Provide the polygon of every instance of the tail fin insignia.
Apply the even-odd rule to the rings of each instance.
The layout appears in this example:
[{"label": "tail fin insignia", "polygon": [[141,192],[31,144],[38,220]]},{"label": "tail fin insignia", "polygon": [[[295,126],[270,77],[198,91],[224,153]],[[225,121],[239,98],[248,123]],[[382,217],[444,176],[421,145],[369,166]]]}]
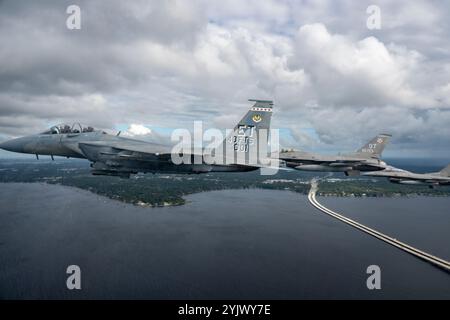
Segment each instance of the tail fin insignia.
[{"label": "tail fin insignia", "polygon": [[376,158],[380,158],[385,147],[388,143],[392,135],[388,134],[379,134],[371,140],[365,145],[361,148],[357,150],[357,153],[360,154],[364,155],[368,157]]},{"label": "tail fin insignia", "polygon": [[268,150],[268,144],[273,102],[268,100],[253,100],[252,98],[253,105],[245,115],[238,123],[226,138],[223,143],[223,151],[228,161],[235,163],[244,164],[257,163],[260,155],[264,153]]}]

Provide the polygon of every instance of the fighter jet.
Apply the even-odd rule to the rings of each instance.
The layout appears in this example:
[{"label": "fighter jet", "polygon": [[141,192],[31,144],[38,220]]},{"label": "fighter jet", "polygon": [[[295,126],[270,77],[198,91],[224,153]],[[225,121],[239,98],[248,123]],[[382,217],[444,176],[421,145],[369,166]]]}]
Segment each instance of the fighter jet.
[{"label": "fighter jet", "polygon": [[260,158],[251,160],[248,155],[258,154],[260,144],[267,143],[272,112],[273,102],[264,100],[248,100],[254,102],[253,106],[218,147],[223,157],[222,161],[207,161],[204,153],[187,152],[176,155],[189,160],[182,163],[174,163],[172,147],[160,144],[147,142],[109,134],[103,131],[77,124],[71,125],[57,125],[39,134],[27,136],[0,143],[0,148],[14,152],[35,154],[38,160],[40,155],[50,155],[52,159],[57,156],[88,159],[91,163],[92,175],[102,175],[117,176],[128,179],[131,175],[139,172],[190,173],[225,172],[238,172],[255,170],[263,166]]},{"label": "fighter jet", "polygon": [[373,172],[364,172],[363,175],[378,177],[384,177],[388,178],[390,182],[399,184],[410,185],[427,185],[431,188],[438,186],[450,185],[450,164],[439,172],[437,172],[420,174],[389,166],[385,169],[381,171]]},{"label": "fighter jet", "polygon": [[335,172],[343,172],[348,176],[352,176],[359,175],[361,171],[375,171],[382,170],[387,166],[385,162],[380,159],[382,153],[391,136],[388,134],[379,134],[365,145],[355,152],[330,156],[298,151],[282,151],[279,156],[280,160],[284,161],[286,166],[292,168],[299,170],[308,171]]}]

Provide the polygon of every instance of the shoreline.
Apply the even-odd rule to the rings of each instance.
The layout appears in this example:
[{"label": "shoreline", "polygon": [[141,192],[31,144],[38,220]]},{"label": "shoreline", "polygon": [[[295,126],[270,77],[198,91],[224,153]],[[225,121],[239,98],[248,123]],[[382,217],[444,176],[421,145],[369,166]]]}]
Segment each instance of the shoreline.
[{"label": "shoreline", "polygon": [[[162,203],[155,203],[155,204],[142,201],[128,201],[120,196],[104,194],[88,188],[84,188],[58,182],[36,181],[34,182],[0,182],[0,184],[37,184],[51,186],[59,186],[79,192],[87,193],[113,201],[117,201],[118,203],[131,205],[135,207],[146,208],[162,208],[179,207],[190,204],[191,202],[188,197],[199,194],[218,191],[241,190],[249,189],[254,190],[262,190],[287,191],[307,197],[307,193],[300,192],[295,190],[287,189],[253,187],[237,188],[225,188],[200,191],[195,191],[191,193],[184,194],[181,196],[182,202],[171,203],[170,201],[165,201]],[[417,198],[444,198],[449,197],[449,195],[441,194],[435,194],[437,195],[416,193],[406,194],[400,194],[396,193],[392,194],[372,195],[348,194],[330,193],[322,193],[319,188],[317,195],[318,197],[331,198],[356,199],[365,199],[384,198],[397,199],[408,198],[412,199]]]}]

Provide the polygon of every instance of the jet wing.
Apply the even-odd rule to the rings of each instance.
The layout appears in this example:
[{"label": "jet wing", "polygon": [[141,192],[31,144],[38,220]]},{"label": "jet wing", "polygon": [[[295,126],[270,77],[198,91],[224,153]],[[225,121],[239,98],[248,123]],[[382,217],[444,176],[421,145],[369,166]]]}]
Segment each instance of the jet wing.
[{"label": "jet wing", "polygon": [[[130,140],[132,141],[103,141],[83,142],[79,143],[79,147],[87,158],[92,161],[100,160],[102,156],[139,161],[147,162],[165,160],[170,161],[172,156],[172,151],[170,146],[167,146],[153,143]],[[261,162],[255,163],[250,163],[244,160],[242,163],[233,157],[227,158],[223,160],[225,164],[246,166],[260,168],[266,168],[279,169],[283,170],[286,166],[283,160],[268,158],[261,159]],[[189,155],[193,157],[199,157],[201,162],[204,156],[200,153],[184,153],[184,155]]]},{"label": "jet wing", "polygon": [[153,143],[130,140],[128,141],[103,141],[83,142],[79,143],[80,147],[84,145],[101,148],[107,147],[112,148],[117,150],[144,153],[153,154],[170,153],[171,147],[169,146]]},{"label": "jet wing", "polygon": [[131,160],[146,161],[158,159],[170,158],[171,156],[170,151],[171,147],[154,143],[131,140],[126,141],[101,141],[83,142],[79,143],[79,147],[87,158],[92,161],[98,160],[102,156],[113,156],[121,158],[126,158]]},{"label": "jet wing", "polygon": [[140,141],[136,140],[126,140],[124,141],[100,141],[84,142],[80,142],[79,145],[88,145],[94,147],[109,147],[114,149],[121,150],[136,152],[153,154],[160,153],[170,153],[171,147],[165,145],[149,142]]}]

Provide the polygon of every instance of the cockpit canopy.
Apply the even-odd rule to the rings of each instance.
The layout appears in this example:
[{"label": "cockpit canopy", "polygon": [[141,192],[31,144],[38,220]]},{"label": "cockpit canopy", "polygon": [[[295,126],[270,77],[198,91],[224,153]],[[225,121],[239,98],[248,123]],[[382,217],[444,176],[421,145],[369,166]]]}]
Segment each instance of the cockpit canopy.
[{"label": "cockpit canopy", "polygon": [[93,127],[89,126],[84,126],[79,123],[75,123],[71,125],[65,124],[61,124],[54,126],[53,126],[49,129],[41,133],[42,134],[68,134],[72,133],[73,134],[90,132],[94,132],[95,130]]}]

